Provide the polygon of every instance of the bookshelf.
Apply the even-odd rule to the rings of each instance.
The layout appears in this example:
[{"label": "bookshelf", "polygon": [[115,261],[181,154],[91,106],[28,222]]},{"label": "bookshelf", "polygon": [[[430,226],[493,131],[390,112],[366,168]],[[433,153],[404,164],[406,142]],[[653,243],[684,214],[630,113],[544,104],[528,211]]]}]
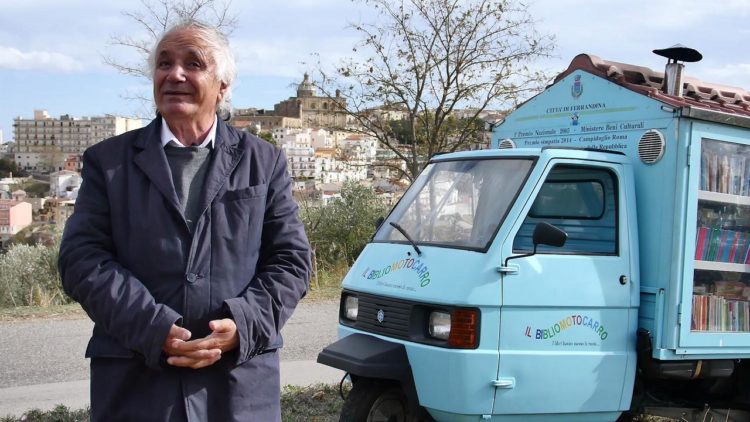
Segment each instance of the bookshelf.
[{"label": "bookshelf", "polygon": [[698,196],[694,265],[691,332],[723,332],[750,333],[750,146],[704,139],[702,143],[700,185]]}]

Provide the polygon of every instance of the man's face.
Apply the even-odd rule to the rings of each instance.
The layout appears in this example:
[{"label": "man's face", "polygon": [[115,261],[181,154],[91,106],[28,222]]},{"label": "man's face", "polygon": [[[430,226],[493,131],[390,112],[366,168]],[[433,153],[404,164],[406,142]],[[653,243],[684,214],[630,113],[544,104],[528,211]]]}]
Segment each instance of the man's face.
[{"label": "man's face", "polygon": [[215,77],[216,66],[207,49],[196,37],[194,29],[185,29],[173,33],[164,38],[157,47],[156,58],[156,66],[154,74],[154,96],[157,108],[165,119],[169,122],[175,122],[180,120],[203,121],[212,120],[217,106],[227,87]]}]

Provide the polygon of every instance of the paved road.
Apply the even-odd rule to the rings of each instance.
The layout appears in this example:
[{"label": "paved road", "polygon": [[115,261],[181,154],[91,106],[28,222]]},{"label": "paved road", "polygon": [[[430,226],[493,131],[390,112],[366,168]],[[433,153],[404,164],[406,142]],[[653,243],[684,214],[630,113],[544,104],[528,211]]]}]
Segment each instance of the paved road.
[{"label": "paved road", "polygon": [[[5,363],[0,368],[0,417],[7,414],[19,414],[33,407],[48,409],[61,402],[71,407],[80,407],[88,403],[88,360],[83,357],[93,324],[89,319],[71,320],[36,320],[0,323],[0,355]],[[338,302],[301,303],[283,330],[285,345],[281,352],[282,368],[282,384],[308,385],[320,382],[337,382],[343,374],[339,371],[315,363],[318,352],[336,339],[336,329]]]}]

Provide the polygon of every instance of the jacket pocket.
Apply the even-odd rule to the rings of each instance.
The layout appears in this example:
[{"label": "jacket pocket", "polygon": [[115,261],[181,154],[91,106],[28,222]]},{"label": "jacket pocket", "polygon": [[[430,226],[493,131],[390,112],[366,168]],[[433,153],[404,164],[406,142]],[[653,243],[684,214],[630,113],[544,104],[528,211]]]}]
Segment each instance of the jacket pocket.
[{"label": "jacket pocket", "polygon": [[223,199],[227,202],[236,201],[238,200],[252,198],[265,196],[267,192],[267,184],[260,184],[235,190],[229,190],[224,193]]},{"label": "jacket pocket", "polygon": [[136,353],[124,347],[116,340],[111,337],[100,335],[93,335],[89,342],[85,354],[85,358],[132,358]]}]

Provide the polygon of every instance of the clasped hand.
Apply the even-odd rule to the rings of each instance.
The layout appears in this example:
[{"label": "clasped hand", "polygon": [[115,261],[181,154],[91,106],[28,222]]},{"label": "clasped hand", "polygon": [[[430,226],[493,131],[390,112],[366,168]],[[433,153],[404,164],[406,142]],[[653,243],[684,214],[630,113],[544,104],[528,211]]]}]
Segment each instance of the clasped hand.
[{"label": "clasped hand", "polygon": [[221,357],[221,353],[235,349],[239,344],[239,337],[235,323],[231,318],[209,321],[209,327],[213,333],[201,339],[190,340],[191,334],[187,329],[174,325],[171,327],[162,349],[168,355],[167,362],[170,366],[187,367],[195,369],[206,367],[215,364]]}]

